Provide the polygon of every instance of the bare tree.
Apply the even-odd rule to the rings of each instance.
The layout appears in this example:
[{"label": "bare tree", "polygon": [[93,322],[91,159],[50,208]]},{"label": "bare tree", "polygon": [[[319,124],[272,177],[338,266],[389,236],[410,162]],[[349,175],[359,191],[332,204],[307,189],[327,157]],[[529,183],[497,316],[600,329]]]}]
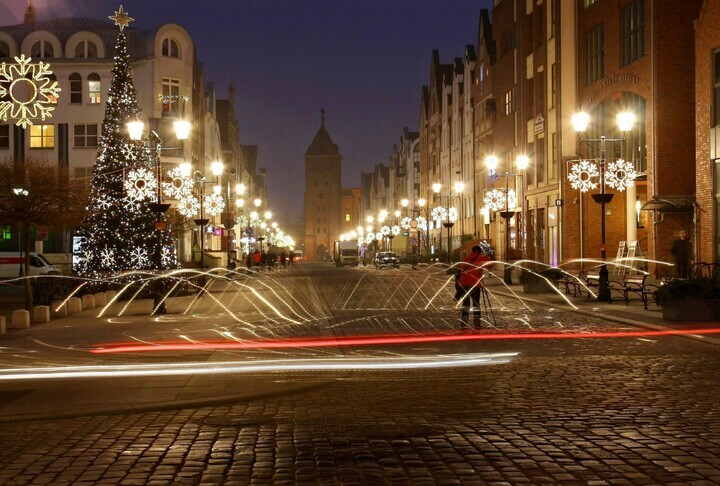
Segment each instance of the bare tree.
[{"label": "bare tree", "polygon": [[[0,224],[15,225],[20,231],[25,259],[24,265],[25,275],[29,273],[30,230],[32,226],[46,225],[61,228],[80,224],[83,216],[88,196],[87,185],[81,180],[70,178],[67,169],[37,158],[28,158],[19,164],[10,157],[0,162]],[[32,292],[29,278],[26,282],[26,306],[29,310],[32,306]]]}]

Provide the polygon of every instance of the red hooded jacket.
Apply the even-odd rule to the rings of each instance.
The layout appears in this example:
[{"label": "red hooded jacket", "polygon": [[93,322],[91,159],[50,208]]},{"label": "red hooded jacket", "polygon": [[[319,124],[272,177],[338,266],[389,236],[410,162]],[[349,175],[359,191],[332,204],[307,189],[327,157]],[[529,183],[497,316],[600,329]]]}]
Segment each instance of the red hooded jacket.
[{"label": "red hooded jacket", "polygon": [[469,288],[478,285],[482,285],[483,272],[483,268],[492,268],[494,264],[488,264],[482,265],[486,262],[491,262],[492,260],[483,253],[472,252],[462,262],[459,267],[461,273],[458,280],[458,285],[465,288]]}]

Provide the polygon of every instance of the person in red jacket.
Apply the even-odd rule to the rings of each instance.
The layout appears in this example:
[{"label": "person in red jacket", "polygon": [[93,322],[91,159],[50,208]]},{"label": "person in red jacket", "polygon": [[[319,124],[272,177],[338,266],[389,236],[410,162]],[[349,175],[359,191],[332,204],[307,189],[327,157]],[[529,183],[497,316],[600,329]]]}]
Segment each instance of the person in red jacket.
[{"label": "person in red jacket", "polygon": [[462,308],[460,320],[460,329],[469,327],[469,313],[471,302],[474,325],[476,329],[480,327],[480,293],[483,289],[484,285],[483,280],[483,268],[490,268],[494,265],[486,263],[492,261],[483,251],[481,247],[476,245],[472,248],[472,252],[467,256],[459,266],[459,273],[456,280],[457,294],[462,301]]}]

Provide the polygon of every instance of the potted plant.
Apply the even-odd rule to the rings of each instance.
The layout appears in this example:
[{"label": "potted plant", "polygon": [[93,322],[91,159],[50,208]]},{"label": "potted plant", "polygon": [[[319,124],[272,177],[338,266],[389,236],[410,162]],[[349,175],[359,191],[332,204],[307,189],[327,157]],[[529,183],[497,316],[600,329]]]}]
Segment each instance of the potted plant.
[{"label": "potted plant", "polygon": [[687,279],[674,279],[661,285],[658,290],[654,292],[655,299],[658,305],[662,306],[664,319],[679,321],[697,321],[720,320],[720,285],[711,278]]},{"label": "potted plant", "polygon": [[560,269],[555,267],[550,267],[540,270],[522,268],[519,279],[525,293],[542,293],[555,292],[558,286],[558,282],[562,280],[567,274]]}]

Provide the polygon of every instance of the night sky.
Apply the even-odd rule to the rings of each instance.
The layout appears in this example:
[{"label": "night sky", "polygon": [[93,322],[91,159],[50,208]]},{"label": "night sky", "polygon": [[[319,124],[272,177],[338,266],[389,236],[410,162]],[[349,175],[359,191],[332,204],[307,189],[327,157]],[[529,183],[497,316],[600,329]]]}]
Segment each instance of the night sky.
[{"label": "night sky", "polygon": [[[429,83],[431,51],[438,48],[442,62],[450,63],[454,57],[463,57],[465,44],[476,44],[480,8],[491,8],[492,0],[42,0],[33,0],[39,19],[79,16],[107,19],[121,4],[136,21],[130,25],[150,30],[170,21],[179,24],[187,30],[195,42],[198,60],[204,64],[206,79],[216,83],[219,98],[225,98],[230,81],[234,84],[241,143],[259,145],[258,165],[268,170],[269,204],[281,224],[303,219],[304,153],[320,125],[320,109],[325,108],[327,129],[343,155],[343,187],[359,186],[361,171],[371,172],[375,164],[386,163],[405,126],[416,131],[419,115],[421,86]],[[0,0],[0,26],[21,23],[27,0]]]}]

